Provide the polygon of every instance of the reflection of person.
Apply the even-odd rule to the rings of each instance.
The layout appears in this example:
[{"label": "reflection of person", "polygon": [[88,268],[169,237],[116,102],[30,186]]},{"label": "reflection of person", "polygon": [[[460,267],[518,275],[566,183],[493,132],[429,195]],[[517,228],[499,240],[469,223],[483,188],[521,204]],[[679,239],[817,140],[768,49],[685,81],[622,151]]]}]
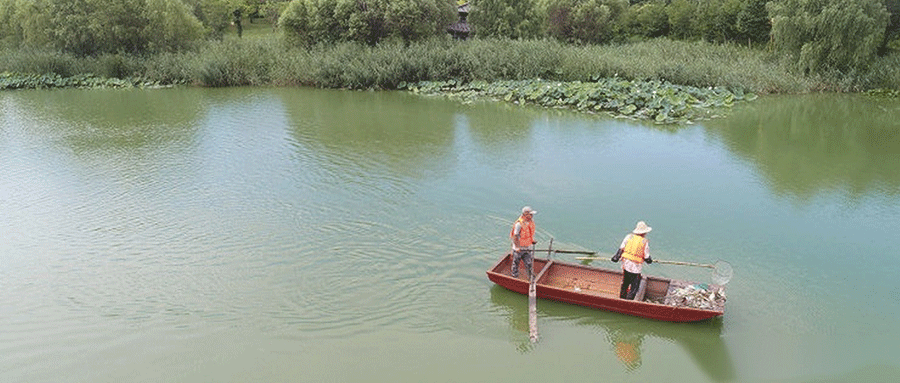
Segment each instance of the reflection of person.
[{"label": "reflection of person", "polygon": [[616,357],[630,370],[634,370],[640,367],[642,362],[641,353],[643,334],[627,331],[614,331],[610,337],[615,349]]},{"label": "reflection of person", "polygon": [[620,298],[625,299],[634,299],[637,293],[640,284],[642,267],[643,263],[651,264],[652,260],[650,256],[648,242],[645,235],[653,229],[643,221],[639,221],[635,229],[624,238],[617,253],[610,259],[614,262],[618,262],[622,257],[623,280],[620,289]]},{"label": "reflection of person", "polygon": [[513,260],[511,270],[511,276],[518,278],[518,269],[520,260],[524,262],[529,278],[529,282],[533,277],[533,245],[537,242],[534,240],[535,228],[535,224],[533,220],[533,215],[538,213],[528,206],[522,207],[522,213],[513,226],[510,235],[512,242]]}]

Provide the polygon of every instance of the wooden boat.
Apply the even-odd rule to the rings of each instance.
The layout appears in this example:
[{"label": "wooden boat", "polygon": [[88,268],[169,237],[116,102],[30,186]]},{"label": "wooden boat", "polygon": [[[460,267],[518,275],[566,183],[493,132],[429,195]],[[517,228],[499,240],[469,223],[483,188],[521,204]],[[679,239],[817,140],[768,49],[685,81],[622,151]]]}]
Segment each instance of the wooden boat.
[{"label": "wooden boat", "polygon": [[[676,322],[696,322],[724,315],[724,302],[711,308],[697,308],[684,305],[663,304],[679,289],[698,284],[682,281],[644,275],[638,292],[634,300],[619,299],[619,290],[623,274],[622,270],[613,270],[535,257],[533,267],[536,278],[536,293],[538,298],[554,300],[599,309],[663,321]],[[528,295],[529,284],[527,272],[521,262],[518,279],[511,276],[512,254],[506,254],[497,264],[487,271],[488,278],[495,283],[512,291]],[[705,286],[710,291],[724,291],[722,286],[710,284]]]}]

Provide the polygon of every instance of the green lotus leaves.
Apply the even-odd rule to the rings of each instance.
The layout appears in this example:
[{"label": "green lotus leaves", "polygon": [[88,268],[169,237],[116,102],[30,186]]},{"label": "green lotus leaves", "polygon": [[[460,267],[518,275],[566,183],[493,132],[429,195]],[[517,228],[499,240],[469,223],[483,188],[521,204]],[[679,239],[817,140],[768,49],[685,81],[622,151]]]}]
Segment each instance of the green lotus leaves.
[{"label": "green lotus leaves", "polygon": [[2,72],[0,75],[0,90],[27,89],[72,88],[118,88],[141,87],[152,87],[161,86],[157,83],[148,81],[138,78],[128,78],[124,79],[100,77],[88,74],[65,77],[55,74],[29,74],[9,72]]},{"label": "green lotus leaves", "polygon": [[590,113],[604,112],[614,116],[647,120],[661,124],[687,123],[716,116],[713,110],[732,107],[736,101],[753,101],[757,95],[738,89],[732,90],[721,87],[700,88],[676,85],[663,81],[628,81],[617,78],[599,78],[593,82],[555,82],[543,80],[486,82],[481,80],[463,84],[455,81],[438,81],[409,84],[408,89],[416,93],[431,95],[443,95],[466,102],[482,99],[503,100],[520,104],[531,104],[553,108],[566,108]]}]

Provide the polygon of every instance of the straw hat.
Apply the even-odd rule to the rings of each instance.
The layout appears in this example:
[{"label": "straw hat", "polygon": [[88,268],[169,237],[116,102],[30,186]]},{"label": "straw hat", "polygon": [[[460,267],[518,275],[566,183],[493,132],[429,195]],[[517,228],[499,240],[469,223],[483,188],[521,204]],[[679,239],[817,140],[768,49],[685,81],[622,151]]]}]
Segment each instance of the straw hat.
[{"label": "straw hat", "polygon": [[637,235],[649,233],[652,229],[651,227],[647,226],[647,224],[643,221],[639,221],[636,226],[637,227],[633,230],[633,234],[637,234]]}]

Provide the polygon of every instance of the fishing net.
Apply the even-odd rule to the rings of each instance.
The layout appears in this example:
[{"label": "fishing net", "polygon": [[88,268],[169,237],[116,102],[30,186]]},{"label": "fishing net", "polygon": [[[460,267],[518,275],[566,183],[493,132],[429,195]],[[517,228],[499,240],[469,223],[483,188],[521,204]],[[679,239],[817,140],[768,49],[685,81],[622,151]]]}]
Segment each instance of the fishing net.
[{"label": "fishing net", "polygon": [[733,275],[733,271],[732,267],[729,263],[725,261],[720,260],[715,262],[712,273],[712,281],[716,284],[720,285],[724,285],[729,282]]}]

